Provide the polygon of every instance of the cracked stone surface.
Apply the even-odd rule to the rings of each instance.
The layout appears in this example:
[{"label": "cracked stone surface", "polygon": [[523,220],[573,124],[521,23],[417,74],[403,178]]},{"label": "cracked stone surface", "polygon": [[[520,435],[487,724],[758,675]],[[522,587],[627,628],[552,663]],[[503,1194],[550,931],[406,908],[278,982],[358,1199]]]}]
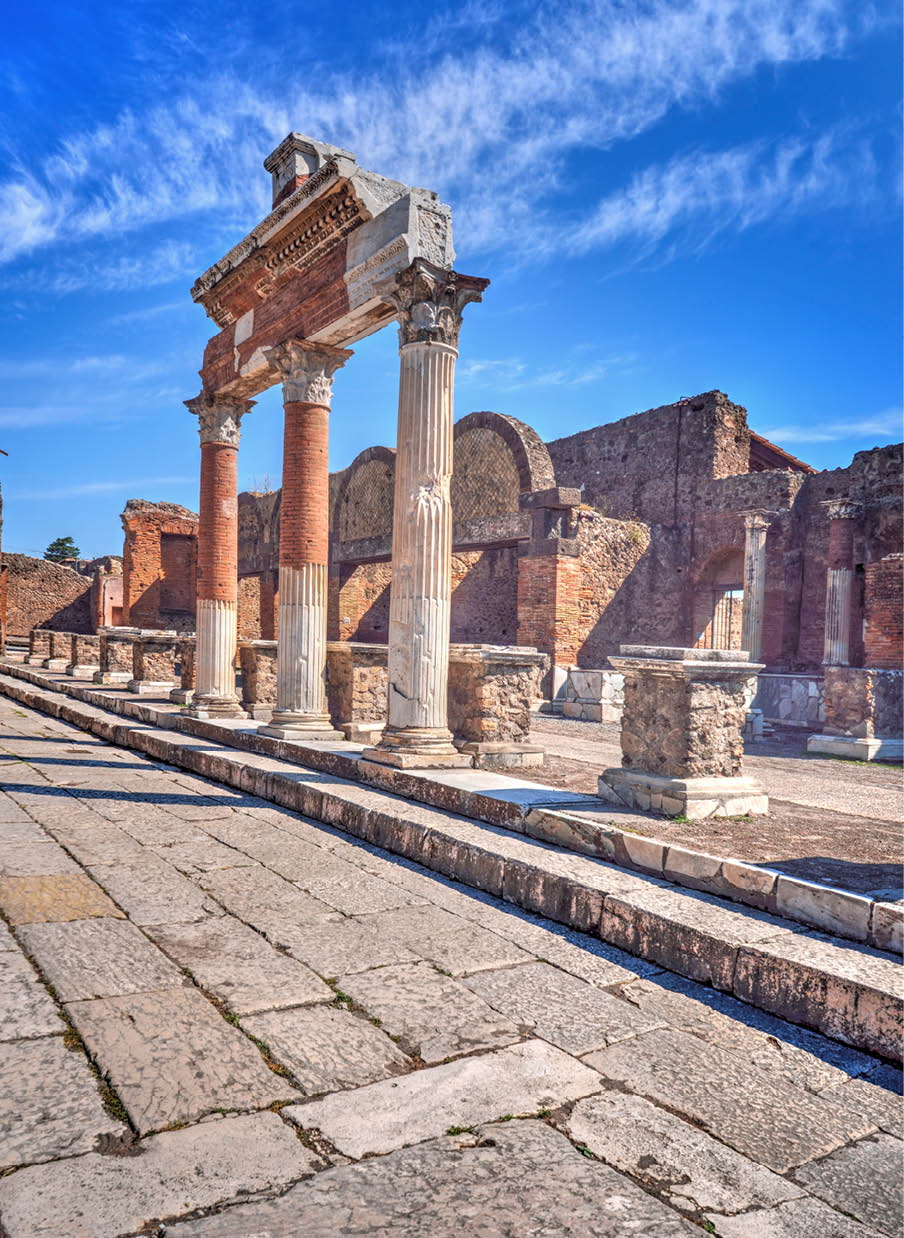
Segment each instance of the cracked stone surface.
[{"label": "cracked stone surface", "polygon": [[479,997],[453,978],[443,976],[427,963],[397,965],[341,978],[338,987],[380,1020],[387,1032],[398,1037],[402,1048],[419,1055],[424,1061],[433,1063],[458,1054],[510,1044],[522,1036],[516,1024],[491,1008]]},{"label": "cracked stone surface", "polygon": [[256,1048],[238,1030],[226,1024],[213,1006],[196,990],[185,987],[68,1004],[66,1009],[94,1059],[100,1062],[139,1132],[151,1132],[175,1122],[193,1121],[215,1109],[253,1109],[292,1097],[296,1090],[268,1069]]},{"label": "cracked stone surface", "polygon": [[585,1054],[665,1025],[664,1020],[639,1012],[635,1007],[543,962],[532,962],[517,967],[478,973],[462,982],[494,1009],[534,1034],[576,1055]]},{"label": "cracked stone surface", "polygon": [[289,917],[300,922],[336,917],[335,909],[309,895],[277,874],[261,866],[224,869],[207,873],[200,878],[204,890],[239,918],[257,927],[259,922],[274,916]]},{"label": "cracked stone surface", "polygon": [[841,1083],[825,1090],[822,1095],[834,1103],[850,1108],[866,1117],[882,1130],[900,1137],[904,1129],[904,1098],[902,1094],[902,1071],[897,1068],[885,1064],[874,1068],[864,1077],[845,1080]]},{"label": "cracked stone surface", "polygon": [[19,931],[24,946],[53,985],[59,999],[64,1002],[159,989],[182,982],[178,971],[133,923],[120,919],[96,918],[56,924],[37,924],[22,926]]},{"label": "cracked stone surface", "polygon": [[135,924],[144,925],[170,922],[181,923],[197,920],[220,911],[214,902],[204,896],[204,892],[175,869],[150,851],[145,851],[141,856],[128,858],[121,864],[94,865],[90,871],[97,881],[124,910]]},{"label": "cracked stone surface", "polygon": [[484,1056],[470,1057],[374,1084],[351,1092],[340,1092],[304,1105],[291,1105],[283,1112],[305,1130],[319,1129],[339,1151],[356,1159],[368,1154],[377,1154],[439,1135],[454,1126],[469,1126],[502,1116],[535,1113],[599,1091],[602,1085],[598,1075],[565,1053],[539,1041],[529,1041]]},{"label": "cracked stone surface", "polygon": [[904,1160],[901,1140],[886,1134],[878,1134],[839,1149],[823,1159],[800,1166],[794,1173],[794,1179],[814,1195],[855,1217],[860,1221],[898,1238],[904,1233],[904,1219],[902,1211],[901,1173]]},{"label": "cracked stone surface", "polygon": [[876,1230],[862,1225],[813,1198],[805,1198],[780,1204],[770,1209],[756,1210],[734,1217],[711,1216],[709,1220],[716,1228],[720,1238],[881,1238]]},{"label": "cracked stone surface", "polygon": [[22,954],[12,949],[4,950],[0,947],[0,1041],[11,1041],[22,1038],[30,1038],[62,1032],[63,1028],[56,1006],[34,969]]},{"label": "cracked stone surface", "polygon": [[230,1116],[190,1128],[151,1136],[143,1142],[141,1156],[115,1156],[92,1154],[25,1169],[0,1181],[0,1214],[9,1233],[17,1238],[48,1238],[65,1234],[67,1238],[96,1238],[100,1235],[131,1233],[163,1218],[211,1206],[287,1185],[311,1174],[317,1161],[276,1114],[261,1113],[244,1116]]},{"label": "cracked stone surface", "polygon": [[363,923],[370,931],[403,942],[418,955],[458,977],[477,971],[528,961],[531,956],[514,943],[439,907],[427,904],[386,912],[380,915],[366,918]]},{"label": "cracked stone surface", "polygon": [[242,1018],[241,1027],[266,1044],[274,1058],[289,1069],[305,1094],[311,1095],[356,1087],[411,1070],[412,1062],[383,1031],[365,1019],[339,1008],[320,1006],[273,1012]]},{"label": "cracked stone surface", "polygon": [[353,918],[303,923],[276,917],[257,919],[257,926],[273,943],[288,949],[293,956],[309,966],[321,976],[333,978],[395,963],[417,961],[418,957],[402,939],[381,932],[365,919],[359,920]]},{"label": "cracked stone surface", "polygon": [[592,1055],[586,1060],[606,1077],[655,1102],[661,1103],[702,1125],[709,1133],[780,1174],[810,1159],[821,1156],[874,1129],[872,1122],[810,1093],[794,1088],[744,1059],[678,1031],[668,1029],[651,1033]]},{"label": "cracked stone surface", "polygon": [[231,916],[218,916],[194,923],[150,926],[148,931],[168,955],[190,971],[198,984],[223,1002],[233,1013],[242,1014],[315,1002],[334,1001],[335,993],[305,965],[280,953],[259,934]]},{"label": "cracked stone surface", "polygon": [[15,1165],[43,1161],[93,1150],[99,1137],[105,1135],[119,1137],[127,1129],[105,1111],[95,1079],[81,1050],[67,1050],[61,1036],[49,1036],[39,1039],[0,1044],[0,1169]]}]

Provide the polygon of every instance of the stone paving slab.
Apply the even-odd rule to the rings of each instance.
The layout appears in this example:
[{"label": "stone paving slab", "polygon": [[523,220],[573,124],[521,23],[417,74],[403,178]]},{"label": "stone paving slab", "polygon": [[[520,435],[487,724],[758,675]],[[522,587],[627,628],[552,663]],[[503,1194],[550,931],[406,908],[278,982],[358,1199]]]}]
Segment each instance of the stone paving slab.
[{"label": "stone paving slab", "polygon": [[0,1170],[15,1165],[46,1161],[93,1150],[100,1136],[121,1136],[127,1129],[105,1112],[95,1079],[81,1050],[67,1050],[60,1035],[0,1045]]},{"label": "stone paving slab", "polygon": [[155,990],[180,984],[182,979],[177,969],[133,923],[121,919],[97,918],[88,920],[26,925],[19,929],[20,939],[43,973],[53,985],[59,1000],[65,1002]]},{"label": "stone paving slab", "polygon": [[874,1066],[874,1059],[863,1053],[750,1006],[728,995],[669,973],[663,973],[655,980],[639,980],[621,988],[623,997],[651,1017],[658,1017],[670,1026],[699,1037],[710,1043],[742,1054],[747,1061],[773,1074],[784,1077],[794,1086],[817,1092],[866,1072]]},{"label": "stone paving slab", "polygon": [[783,1203],[769,1209],[757,1209],[735,1217],[724,1217],[714,1214],[708,1218],[720,1238],[881,1238],[879,1232],[844,1216],[813,1197]]},{"label": "stone paving slab", "polygon": [[335,993],[305,965],[279,952],[259,934],[231,916],[223,915],[192,923],[148,926],[148,932],[167,954],[190,972],[200,986],[211,993],[236,1014],[246,1014],[315,1002],[332,1002]]},{"label": "stone paving slab", "polygon": [[50,875],[80,872],[79,867],[63,849],[55,842],[47,839],[39,842],[0,842],[0,876],[12,877]]},{"label": "stone paving slab", "polygon": [[434,1063],[455,1055],[511,1044],[521,1038],[521,1031],[513,1022],[493,1010],[480,998],[455,979],[444,976],[428,963],[400,964],[340,978],[339,988],[365,1009],[369,1015],[379,1018],[386,1031],[399,1039],[400,1046],[407,1052],[417,1054],[425,1062]]},{"label": "stone paving slab", "polygon": [[821,1160],[800,1166],[794,1173],[794,1179],[810,1192],[841,1211],[896,1238],[904,1234],[904,1216],[902,1212],[902,1167],[904,1163],[904,1147],[900,1139],[887,1134],[878,1134],[839,1149]]},{"label": "stone paving slab", "polygon": [[436,1139],[380,1158],[324,1171],[275,1200],[240,1206],[215,1216],[172,1226],[172,1238],[333,1238],[337,1235],[390,1235],[397,1238],[458,1238],[462,1235],[537,1238],[541,1235],[570,1235],[579,1238],[686,1238],[700,1232],[614,1170],[582,1156],[566,1139],[541,1122],[525,1121],[481,1127],[476,1133]]},{"label": "stone paving slab", "polygon": [[256,1047],[237,1029],[230,1026],[196,989],[184,987],[69,1004],[65,1007],[90,1052],[119,1095],[134,1125],[143,1134],[177,1122],[191,1122],[215,1109],[263,1108],[273,1102],[297,1096],[295,1089],[268,1069]]},{"label": "stone paving slab", "polygon": [[570,1053],[582,1055],[666,1025],[664,1020],[641,1012],[636,1008],[545,962],[536,961],[509,968],[478,973],[462,982],[493,1008],[524,1029]]},{"label": "stone paving slab", "polygon": [[367,920],[360,921],[353,918],[334,919],[303,923],[277,917],[269,918],[259,917],[255,925],[271,942],[286,949],[296,958],[310,967],[322,977],[336,979],[341,976],[401,962],[416,962],[419,957],[398,938],[381,932]]},{"label": "stone paving slab", "polygon": [[16,949],[0,950],[0,1042],[60,1033],[65,1030],[55,1004],[28,960]]},{"label": "stone paving slab", "polygon": [[5,820],[2,806],[0,806],[0,841],[5,844],[15,842],[23,843],[48,841],[48,835],[43,828],[20,809],[21,817],[9,821]]},{"label": "stone paving slab", "polygon": [[386,1034],[366,1019],[334,1006],[320,1006],[265,1013],[242,1018],[241,1025],[246,1031],[267,1045],[273,1057],[288,1068],[304,1093],[312,1095],[356,1087],[406,1072],[412,1068],[412,1062]]},{"label": "stone paving slab", "polygon": [[850,1108],[867,1118],[882,1130],[900,1137],[904,1129],[904,1098],[902,1092],[902,1070],[888,1065],[884,1065],[873,1069],[867,1077],[851,1079],[827,1089],[821,1093],[825,1098],[843,1107]]},{"label": "stone paving slab", "polygon": [[122,863],[91,866],[90,871],[93,877],[123,908],[135,924],[184,923],[198,920],[221,911],[220,907],[197,886],[152,852],[145,850],[142,854],[125,858]]},{"label": "stone paving slab", "polygon": [[707,1132],[779,1174],[816,1157],[823,1156],[846,1143],[876,1129],[870,1121],[771,1075],[737,1055],[673,1029],[650,1033],[592,1055],[586,1061],[607,1078],[701,1125]]},{"label": "stone paving slab", "polygon": [[153,845],[151,849],[162,859],[185,875],[192,875],[225,868],[254,866],[255,861],[244,853],[208,837],[203,840],[169,845]]},{"label": "stone paving slab", "polygon": [[336,918],[337,914],[333,908],[305,893],[285,879],[261,866],[254,866],[211,871],[198,877],[200,886],[235,916],[255,926],[273,917],[290,918],[298,922],[315,922],[319,920]]},{"label": "stone paving slab", "polygon": [[173,814],[173,805],[162,806],[142,803],[130,804],[121,805],[115,816],[115,823],[144,847],[163,846],[194,842],[203,843],[208,836],[202,828]]},{"label": "stone paving slab", "polygon": [[55,922],[105,916],[122,917],[123,913],[89,876],[83,873],[12,878],[0,878],[0,908],[11,924],[15,925],[39,922]]},{"label": "stone paving slab", "polygon": [[320,1100],[287,1107],[282,1113],[305,1130],[319,1129],[340,1152],[356,1159],[369,1154],[379,1154],[438,1136],[454,1126],[470,1126],[506,1115],[529,1114],[598,1092],[603,1084],[597,1073],[552,1046],[534,1040],[482,1056],[470,1057],[374,1084],[348,1092],[335,1093]]},{"label": "stone paving slab", "polygon": [[0,919],[0,952],[2,952],[19,949],[12,935],[4,922]]},{"label": "stone paving slab", "polygon": [[28,1168],[0,1180],[0,1217],[8,1238],[102,1238],[145,1230],[163,1219],[247,1197],[251,1193],[283,1187],[311,1174],[318,1162],[276,1114],[262,1113],[204,1122],[192,1128],[153,1135],[141,1143],[140,1155],[118,1156],[92,1154]]},{"label": "stone paving slab", "polygon": [[100,818],[100,824],[55,824],[48,826],[49,831],[75,858],[83,866],[118,862],[130,855],[141,854],[141,845],[122,829]]},{"label": "stone paving slab", "polygon": [[435,905],[423,904],[361,918],[361,925],[376,936],[401,941],[416,954],[458,977],[485,969],[526,962],[531,956],[514,943]]},{"label": "stone paving slab", "polygon": [[605,1092],[577,1103],[564,1125],[571,1139],[621,1171],[631,1174],[678,1208],[690,1212],[740,1213],[754,1206],[765,1207],[804,1195],[803,1189],[746,1158],[704,1132],[638,1096],[614,1092]]}]

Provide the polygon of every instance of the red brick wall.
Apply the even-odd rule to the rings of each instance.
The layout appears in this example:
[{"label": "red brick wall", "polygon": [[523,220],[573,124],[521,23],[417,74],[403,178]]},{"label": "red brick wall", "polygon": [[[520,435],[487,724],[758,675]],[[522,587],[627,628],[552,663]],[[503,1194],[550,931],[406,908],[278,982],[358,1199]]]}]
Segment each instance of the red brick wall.
[{"label": "red brick wall", "polygon": [[189,630],[194,627],[195,607],[198,517],[187,509],[175,504],[131,500],[122,515],[124,534],[122,593],[122,623],[132,626]]},{"label": "red brick wall", "polygon": [[24,636],[34,627],[89,634],[95,630],[92,608],[92,580],[60,565],[25,555],[3,553],[3,563],[7,570],[7,632],[13,636]]},{"label": "red brick wall", "polygon": [[199,597],[229,602],[237,599],[237,449],[221,443],[208,442],[202,444],[197,582]]},{"label": "red brick wall", "polygon": [[904,646],[904,604],[902,600],[902,573],[904,569],[904,557],[899,553],[865,565],[865,610],[864,665],[875,668],[899,669],[902,664],[902,650]]},{"label": "red brick wall", "polygon": [[285,403],[285,419],[280,538],[280,562],[295,567],[307,563],[326,564],[328,560],[329,532],[329,493],[328,448],[329,414],[326,408],[311,403]]}]

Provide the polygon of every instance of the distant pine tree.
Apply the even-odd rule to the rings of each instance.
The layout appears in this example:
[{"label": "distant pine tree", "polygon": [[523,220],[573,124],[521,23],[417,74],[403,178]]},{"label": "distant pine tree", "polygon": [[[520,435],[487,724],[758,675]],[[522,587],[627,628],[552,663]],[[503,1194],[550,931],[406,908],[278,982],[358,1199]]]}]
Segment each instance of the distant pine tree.
[{"label": "distant pine tree", "polygon": [[81,553],[71,537],[59,537],[49,544],[44,553],[44,559],[54,562],[62,562],[79,559]]}]

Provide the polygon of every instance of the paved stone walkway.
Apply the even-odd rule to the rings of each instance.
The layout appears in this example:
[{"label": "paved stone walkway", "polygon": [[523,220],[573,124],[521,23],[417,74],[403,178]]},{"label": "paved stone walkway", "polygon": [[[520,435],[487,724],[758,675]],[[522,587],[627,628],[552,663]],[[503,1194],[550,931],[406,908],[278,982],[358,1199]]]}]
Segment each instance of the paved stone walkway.
[{"label": "paved stone walkway", "polygon": [[476,892],[265,802],[105,744],[70,726],[0,699],[0,1231],[5,1237],[101,1238],[138,1234],[273,1238],[279,1235],[672,1235],[714,1232],[729,1238],[854,1238],[900,1234],[901,1076],[877,1060]]}]

